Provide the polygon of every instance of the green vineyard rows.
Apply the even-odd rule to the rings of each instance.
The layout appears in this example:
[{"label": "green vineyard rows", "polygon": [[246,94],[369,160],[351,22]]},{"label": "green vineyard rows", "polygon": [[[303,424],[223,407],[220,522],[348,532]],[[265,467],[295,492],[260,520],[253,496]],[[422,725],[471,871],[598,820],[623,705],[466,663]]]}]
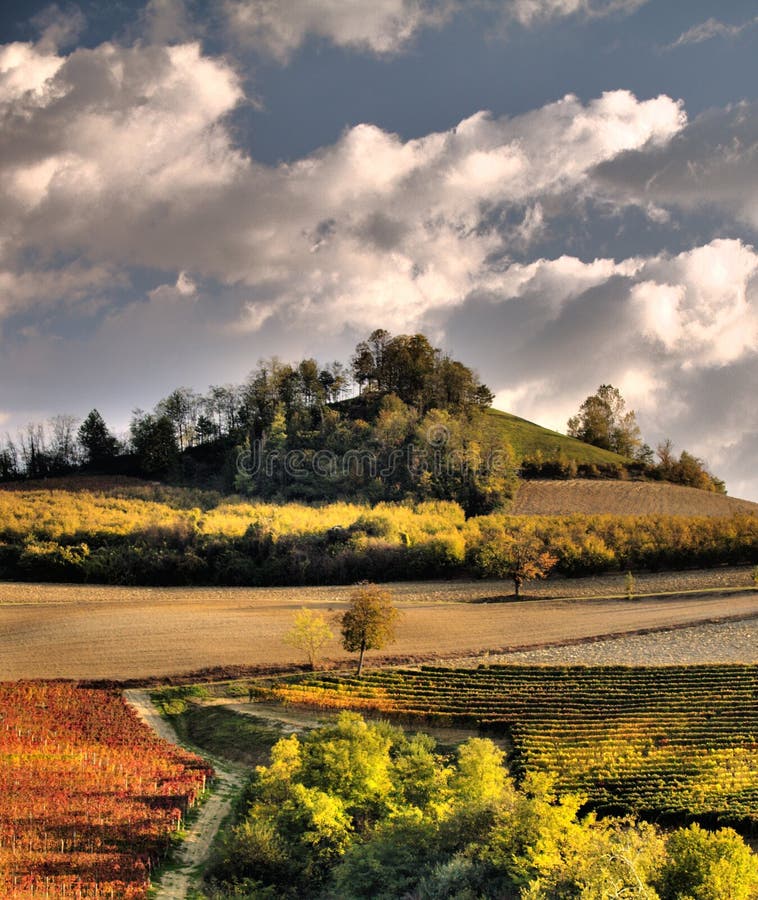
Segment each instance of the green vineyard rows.
[{"label": "green vineyard rows", "polygon": [[583,794],[591,807],[602,812],[632,812],[669,823],[695,819],[712,824],[728,824],[753,833],[758,826],[758,666],[725,665],[680,667],[482,667],[476,670],[423,667],[419,670],[380,670],[358,677],[325,673],[281,680],[266,692],[278,700],[326,708],[349,708],[446,725],[467,726],[508,735],[513,745],[511,765],[516,776],[534,770],[554,773],[559,791]]}]

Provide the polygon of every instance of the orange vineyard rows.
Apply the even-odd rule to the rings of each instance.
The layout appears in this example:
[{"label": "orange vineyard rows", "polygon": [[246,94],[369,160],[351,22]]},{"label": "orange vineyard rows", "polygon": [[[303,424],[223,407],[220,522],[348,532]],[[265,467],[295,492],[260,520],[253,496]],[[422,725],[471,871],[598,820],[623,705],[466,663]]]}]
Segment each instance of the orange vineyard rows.
[{"label": "orange vineyard rows", "polygon": [[171,745],[152,734],[115,690],[88,689],[66,683],[0,683],[0,895],[6,900],[31,897],[141,900],[147,896],[151,869],[165,852],[187,809],[196,801],[213,771],[200,759]]}]

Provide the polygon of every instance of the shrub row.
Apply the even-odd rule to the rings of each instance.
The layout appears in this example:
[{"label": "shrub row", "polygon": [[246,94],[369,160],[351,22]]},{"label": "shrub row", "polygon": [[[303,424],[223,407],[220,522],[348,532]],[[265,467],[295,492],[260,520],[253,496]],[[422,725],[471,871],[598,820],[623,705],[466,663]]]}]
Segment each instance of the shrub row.
[{"label": "shrub row", "polygon": [[[321,505],[220,502],[197,495],[110,496],[100,493],[54,491],[0,492],[0,579],[171,585],[199,584],[248,585],[350,583],[363,579],[382,581],[463,575],[486,577],[496,574],[487,568],[487,545],[499,546],[508,535],[519,534],[542,543],[558,560],[556,571],[574,577],[611,571],[672,569],[758,562],[758,516],[743,514],[727,517],[583,515],[523,518],[495,513],[466,519],[459,504],[441,501],[402,504],[380,503],[373,508],[345,502]],[[209,502],[188,509],[187,499]]]}]

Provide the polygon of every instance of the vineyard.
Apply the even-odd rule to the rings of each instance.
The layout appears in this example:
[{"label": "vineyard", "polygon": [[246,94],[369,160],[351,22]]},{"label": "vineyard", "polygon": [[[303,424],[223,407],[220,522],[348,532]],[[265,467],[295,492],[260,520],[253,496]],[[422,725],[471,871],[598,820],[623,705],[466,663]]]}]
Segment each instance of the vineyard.
[{"label": "vineyard", "polygon": [[558,791],[583,794],[594,810],[617,813],[630,812],[673,823],[696,818],[707,824],[728,824],[753,833],[758,823],[758,666],[721,666],[622,668],[492,666],[473,670],[424,667],[419,670],[381,670],[360,677],[324,674],[287,679],[260,691],[271,699],[325,708],[346,708],[424,720],[440,725],[468,725],[508,735],[513,743],[512,770],[519,776],[530,770],[555,773]]},{"label": "vineyard", "polygon": [[151,869],[168,848],[188,808],[196,801],[212,772],[202,760],[160,740],[136,716],[117,691],[86,689],[70,683],[16,683],[0,684],[0,893],[5,900],[20,898],[138,900],[147,897]]}]

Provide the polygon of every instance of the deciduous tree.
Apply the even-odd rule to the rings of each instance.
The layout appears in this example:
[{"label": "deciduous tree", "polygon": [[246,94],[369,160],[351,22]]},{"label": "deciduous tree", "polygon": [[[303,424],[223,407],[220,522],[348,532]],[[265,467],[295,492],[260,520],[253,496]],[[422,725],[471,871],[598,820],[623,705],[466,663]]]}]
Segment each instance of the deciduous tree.
[{"label": "deciduous tree", "polygon": [[625,402],[619,390],[608,383],[599,386],[596,393],[587,397],[581,405],[577,414],[569,419],[567,425],[569,435],[590,444],[631,458],[642,445],[641,435],[634,411],[627,411]]},{"label": "deciduous tree", "polygon": [[362,675],[365,650],[370,649],[380,649],[395,639],[395,626],[399,613],[392,603],[391,595],[389,591],[369,582],[360,582],[351,594],[349,607],[340,618],[343,648],[349,652],[360,652],[357,674]]},{"label": "deciduous tree", "polygon": [[692,900],[751,900],[758,895],[758,858],[743,841],[737,833],[729,828],[723,828],[716,832],[709,832],[694,823],[689,828],[676,830],[667,841],[668,859],[663,869],[658,887],[662,900],[675,900],[686,897]]},{"label": "deciduous tree", "polygon": [[515,597],[519,598],[522,584],[527,581],[545,578],[558,562],[558,558],[545,546],[544,542],[534,535],[527,532],[507,532],[496,523],[488,523],[487,529],[476,543],[472,552],[473,561],[482,575],[513,580]]},{"label": "deciduous tree", "polygon": [[334,636],[322,613],[303,607],[295,616],[293,625],[284,638],[285,643],[292,647],[305,653],[311,669],[315,669],[320,657],[322,649]]}]

